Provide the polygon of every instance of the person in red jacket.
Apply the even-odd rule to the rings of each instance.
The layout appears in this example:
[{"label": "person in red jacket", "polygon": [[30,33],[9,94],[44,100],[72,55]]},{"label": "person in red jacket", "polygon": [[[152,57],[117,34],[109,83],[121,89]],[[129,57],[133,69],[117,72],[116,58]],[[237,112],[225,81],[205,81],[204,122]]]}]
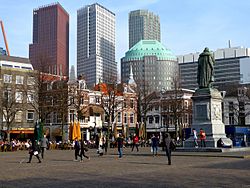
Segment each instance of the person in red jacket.
[{"label": "person in red jacket", "polygon": [[139,139],[137,135],[135,134],[134,133],[133,139],[132,152],[135,146],[137,150],[137,153],[139,151],[138,147],[139,143]]},{"label": "person in red jacket", "polygon": [[206,147],[206,136],[205,132],[201,127],[199,135],[200,136],[201,146],[202,148],[203,146]]}]

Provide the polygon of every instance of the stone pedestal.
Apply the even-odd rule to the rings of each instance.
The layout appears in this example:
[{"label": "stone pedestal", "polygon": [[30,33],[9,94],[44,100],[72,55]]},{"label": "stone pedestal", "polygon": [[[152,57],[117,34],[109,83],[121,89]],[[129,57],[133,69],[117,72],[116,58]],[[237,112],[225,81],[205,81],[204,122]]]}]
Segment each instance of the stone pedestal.
[{"label": "stone pedestal", "polygon": [[[222,138],[223,142],[227,145],[232,145],[232,140],[226,137],[225,130],[225,126],[223,122],[222,121],[222,110],[221,106],[222,102],[222,98],[221,93],[217,89],[211,88],[207,88],[203,89],[197,89],[194,94],[192,98],[193,104],[193,120],[192,124],[191,129],[195,128],[197,132],[197,136],[198,135],[201,128],[205,131],[206,135],[206,147],[217,147],[217,143],[218,139]],[[194,147],[194,144],[193,135],[191,134],[190,138],[184,142],[184,147]],[[198,136],[198,140],[199,142],[199,138]]]}]

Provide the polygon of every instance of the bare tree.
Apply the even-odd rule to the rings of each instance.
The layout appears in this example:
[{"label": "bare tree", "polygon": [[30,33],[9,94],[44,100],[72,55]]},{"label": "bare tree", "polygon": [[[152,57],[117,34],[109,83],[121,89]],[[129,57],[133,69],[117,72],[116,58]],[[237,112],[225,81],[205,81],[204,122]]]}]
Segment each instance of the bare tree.
[{"label": "bare tree", "polygon": [[145,126],[146,131],[147,129],[147,112],[151,109],[152,105],[152,100],[156,97],[156,93],[155,92],[151,93],[149,93],[150,88],[149,87],[148,83],[144,80],[140,80],[142,81],[137,81],[138,85],[139,85],[137,88],[137,97],[138,95],[137,102],[137,118],[138,120],[143,122]]},{"label": "bare tree", "polygon": [[182,122],[185,117],[185,114],[191,114],[192,112],[192,105],[190,104],[185,104],[185,99],[183,98],[185,91],[179,87],[179,82],[178,77],[177,77],[173,79],[173,90],[165,91],[166,98],[163,98],[162,102],[161,103],[161,107],[166,115],[167,118],[166,119],[168,125],[172,123],[175,127],[175,136],[176,138],[181,136],[182,132],[182,127],[180,126],[184,123]]},{"label": "bare tree", "polygon": [[3,95],[4,95],[2,99],[2,103],[3,117],[6,123],[7,131],[7,140],[10,141],[10,128],[14,125],[13,123],[18,112],[24,110],[23,100],[23,96],[22,92],[19,92],[15,90],[17,89],[6,84],[4,84],[4,91]]},{"label": "bare tree", "polygon": [[[113,134],[113,129],[112,131],[111,127],[114,123],[116,116],[117,118],[118,112],[117,114],[118,107],[122,105],[123,103],[123,101],[122,100],[118,100],[118,96],[121,96],[122,94],[121,88],[120,90],[119,87],[120,87],[117,83],[115,79],[113,82],[107,84],[103,83],[96,85],[95,90],[101,91],[102,92],[102,96],[101,105],[104,111],[105,115],[105,121],[108,122],[107,132],[106,139],[109,144],[109,139],[112,132]],[[106,146],[108,145],[107,143]]]}]

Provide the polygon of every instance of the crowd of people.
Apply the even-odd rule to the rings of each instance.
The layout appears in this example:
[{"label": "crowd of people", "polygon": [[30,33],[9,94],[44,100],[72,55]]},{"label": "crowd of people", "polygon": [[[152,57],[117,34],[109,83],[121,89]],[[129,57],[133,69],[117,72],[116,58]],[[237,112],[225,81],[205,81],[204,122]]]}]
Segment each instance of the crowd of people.
[{"label": "crowd of people", "polygon": [[10,141],[6,141],[0,140],[0,145],[2,153],[3,152],[12,151],[22,150],[26,150],[30,147],[30,143],[31,144],[29,139],[25,141],[15,140],[17,139],[13,139]]},{"label": "crowd of people", "polygon": [[[1,151],[4,152],[8,151],[27,150],[29,151],[29,159],[28,163],[30,163],[34,155],[37,158],[39,163],[41,163],[41,159],[44,159],[44,152],[48,149],[75,149],[74,157],[74,161],[78,161],[78,157],[80,157],[80,161],[83,161],[83,157],[90,159],[86,154],[89,148],[93,148],[93,147],[97,149],[97,153],[101,156],[105,153],[107,153],[108,144],[105,136],[100,137],[97,134],[96,137],[90,141],[86,141],[83,139],[78,140],[78,138],[75,138],[74,141],[65,143],[60,142],[50,141],[46,138],[46,134],[40,141],[33,140],[20,141],[13,138],[10,142],[4,141],[0,141]],[[152,134],[150,138],[146,141],[138,136],[136,133],[125,139],[120,132],[115,138],[114,134],[111,140],[110,138],[110,146],[117,148],[118,158],[123,158],[123,148],[131,148],[131,152],[135,151],[139,153],[139,146],[143,147],[150,146],[152,154],[154,157],[158,155],[158,149],[160,145],[161,145],[166,154],[168,160],[168,164],[171,165],[171,152],[176,149],[177,142],[173,139],[171,137],[169,133],[162,135],[161,140],[159,135]],[[206,147],[206,134],[204,130],[200,128],[199,134],[193,127],[192,132],[194,142],[193,146],[196,148],[201,147]],[[223,147],[223,142],[221,139],[217,141],[218,147]],[[198,145],[198,139],[201,142]],[[40,159],[40,154],[42,155]]]}]

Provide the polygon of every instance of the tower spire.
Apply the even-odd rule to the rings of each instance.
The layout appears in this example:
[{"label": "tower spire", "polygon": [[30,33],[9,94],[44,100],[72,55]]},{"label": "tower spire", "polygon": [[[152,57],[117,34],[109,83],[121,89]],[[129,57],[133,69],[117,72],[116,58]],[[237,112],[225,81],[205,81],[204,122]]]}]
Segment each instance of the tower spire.
[{"label": "tower spire", "polygon": [[129,77],[128,84],[135,84],[136,86],[135,80],[134,82],[133,74],[132,65],[130,65],[130,73]]}]

